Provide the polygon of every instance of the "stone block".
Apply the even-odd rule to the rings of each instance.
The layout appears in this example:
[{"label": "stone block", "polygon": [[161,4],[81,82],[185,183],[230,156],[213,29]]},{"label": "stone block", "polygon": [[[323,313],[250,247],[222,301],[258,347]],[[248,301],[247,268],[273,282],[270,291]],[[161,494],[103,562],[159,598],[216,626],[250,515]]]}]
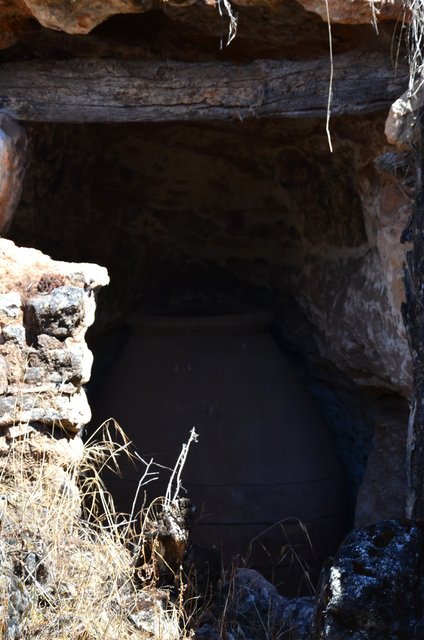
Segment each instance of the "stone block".
[{"label": "stone block", "polygon": [[64,339],[75,334],[81,326],[84,318],[84,292],[81,288],[70,286],[63,286],[55,289],[52,293],[34,298],[30,299],[27,304],[25,310],[25,322],[30,332],[35,335],[42,333],[60,339]]},{"label": "stone block", "polygon": [[52,428],[59,427],[70,433],[78,432],[91,419],[91,413],[84,390],[71,394],[57,395],[57,391],[53,384],[50,392],[28,393],[0,396],[0,427],[8,427],[22,423],[38,422]]},{"label": "stone block", "polygon": [[83,364],[83,359],[80,354],[75,353],[67,349],[54,349],[43,353],[42,356],[46,366],[45,379],[50,382],[58,383],[71,382],[76,386],[80,385],[82,380]]},{"label": "stone block", "polygon": [[409,89],[399,98],[393,103],[386,120],[385,127],[385,134],[388,142],[402,150],[406,150],[410,149],[412,145],[417,144],[420,136],[420,127],[417,126],[420,120],[420,113],[423,96],[423,87],[418,85],[412,93]]},{"label": "stone block", "polygon": [[[53,344],[55,348],[40,348],[31,348],[28,360],[29,365],[25,373],[26,380],[35,380],[36,374],[39,381],[57,384],[72,383],[75,387],[79,387],[88,381],[90,377],[92,362],[93,358],[91,353],[84,343],[77,342],[69,344],[62,343],[54,338],[47,340],[43,340],[42,344]],[[37,374],[31,372],[36,369]],[[43,336],[43,338],[48,338],[48,336]]]}]

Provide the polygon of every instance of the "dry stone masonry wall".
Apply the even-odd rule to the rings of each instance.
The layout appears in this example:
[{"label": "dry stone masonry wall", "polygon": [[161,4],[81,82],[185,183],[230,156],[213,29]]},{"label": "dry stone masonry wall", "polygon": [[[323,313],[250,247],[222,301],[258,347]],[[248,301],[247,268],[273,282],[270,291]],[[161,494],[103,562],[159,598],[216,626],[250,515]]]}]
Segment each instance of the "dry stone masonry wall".
[{"label": "dry stone masonry wall", "polygon": [[7,451],[7,444],[16,437],[21,437],[41,428],[66,439],[74,438],[90,418],[90,410],[83,386],[89,379],[92,362],[92,356],[85,342],[85,331],[94,322],[95,293],[109,281],[106,269],[92,264],[75,264],[54,261],[37,250],[17,247],[11,240],[0,239],[0,395],[0,448]]}]

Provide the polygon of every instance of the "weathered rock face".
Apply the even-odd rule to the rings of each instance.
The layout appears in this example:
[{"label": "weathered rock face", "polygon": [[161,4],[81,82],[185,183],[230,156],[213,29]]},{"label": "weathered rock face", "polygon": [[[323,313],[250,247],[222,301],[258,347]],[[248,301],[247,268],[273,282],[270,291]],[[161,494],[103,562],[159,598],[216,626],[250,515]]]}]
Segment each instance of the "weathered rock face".
[{"label": "weathered rock face", "polygon": [[298,0],[307,10],[318,14],[323,20],[327,21],[329,16],[331,23],[353,24],[374,22],[388,20],[396,20],[405,12],[405,3],[401,0],[380,0],[368,2],[361,0],[355,0],[328,2],[328,14],[326,3],[319,0]]},{"label": "weathered rock face", "polygon": [[[138,13],[147,11],[162,4],[156,0],[80,0],[70,3],[64,0],[57,2],[45,2],[45,0],[2,0],[0,4],[0,15],[4,17],[4,27],[5,35],[2,40],[3,46],[10,46],[15,41],[15,32],[19,30],[21,21],[26,18],[35,18],[43,27],[64,31],[70,34],[86,34],[109,17],[118,14]],[[331,3],[330,16],[334,23],[358,24],[384,20],[397,20],[402,15],[403,7],[401,0],[385,0],[371,3],[367,0],[357,0],[346,2],[340,0]],[[306,10],[318,14],[324,21],[327,17],[325,3],[312,0],[299,0]],[[174,0],[168,4],[179,8],[196,4],[202,8],[214,7],[217,11],[218,3],[214,0],[206,0],[203,4],[193,0]],[[268,7],[272,10],[280,4],[272,0],[236,0],[233,4],[237,7],[242,7],[255,5]]]},{"label": "weathered rock face", "polygon": [[396,398],[392,396],[382,401],[375,413],[373,441],[367,466],[357,498],[355,518],[355,526],[362,527],[384,519],[405,517],[406,491],[406,445],[409,408],[408,403],[400,398]]},{"label": "weathered rock face", "polygon": [[108,282],[107,270],[96,265],[63,263],[55,262],[37,250],[18,248],[10,241],[2,239],[0,243],[0,270],[2,274],[0,290],[0,425],[6,435],[12,429],[30,427],[33,422],[52,428],[62,428],[66,433],[73,434],[82,428],[90,419],[90,411],[82,385],[89,380],[92,358],[84,340],[86,329],[94,320],[94,293]]},{"label": "weathered rock face", "polygon": [[20,198],[22,187],[22,183],[27,163],[27,143],[25,131],[18,123],[9,118],[6,114],[2,113],[0,116],[0,164],[1,168],[0,179],[0,233],[5,233],[9,226],[14,212]]},{"label": "weathered rock face", "polygon": [[344,542],[333,561],[323,573],[318,598],[313,636],[314,640],[335,639],[348,640],[386,640],[390,638],[402,640],[422,639],[424,630],[423,565],[423,533],[421,527],[411,522],[399,520],[389,520],[353,532]]},{"label": "weathered rock face", "polygon": [[421,88],[411,94],[409,90],[394,102],[389,112],[385,125],[385,132],[388,142],[401,150],[410,151],[412,146],[418,143],[420,135],[419,121],[423,98]]}]

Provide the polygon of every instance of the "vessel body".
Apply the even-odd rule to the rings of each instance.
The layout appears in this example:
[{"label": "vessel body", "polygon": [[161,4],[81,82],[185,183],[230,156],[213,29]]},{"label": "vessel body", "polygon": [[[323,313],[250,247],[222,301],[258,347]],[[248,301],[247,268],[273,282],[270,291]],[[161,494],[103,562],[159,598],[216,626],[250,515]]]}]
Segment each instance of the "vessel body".
[{"label": "vessel body", "polygon": [[[182,482],[187,494],[198,508],[193,537],[199,544],[219,547],[227,564],[236,555],[277,582],[288,585],[287,592],[303,577],[295,555],[318,567],[322,559],[334,551],[344,533],[345,499],[343,474],[326,426],[269,331],[270,315],[261,313],[203,318],[163,318],[138,315],[132,321],[132,335],[117,365],[111,372],[97,399],[95,415],[97,422],[114,416],[146,461],[152,459],[169,469],[160,469],[160,480],[148,486],[149,496],[163,495],[182,446],[194,426],[199,441],[192,446],[183,469]],[[112,482],[112,489],[119,507],[129,510],[140,475],[140,469],[124,464],[123,477]]]}]

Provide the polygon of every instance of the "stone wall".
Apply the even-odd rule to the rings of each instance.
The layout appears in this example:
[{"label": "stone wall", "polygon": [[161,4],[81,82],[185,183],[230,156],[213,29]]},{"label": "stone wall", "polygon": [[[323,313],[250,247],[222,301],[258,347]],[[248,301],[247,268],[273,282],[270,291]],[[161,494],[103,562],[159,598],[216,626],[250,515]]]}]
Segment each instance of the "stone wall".
[{"label": "stone wall", "polygon": [[49,461],[57,468],[74,463],[82,454],[81,430],[90,419],[91,415],[83,386],[89,379],[92,361],[92,356],[85,342],[85,332],[94,320],[95,293],[109,281],[106,269],[93,264],[76,264],[55,261],[35,249],[19,248],[10,240],[0,239],[0,456],[6,456],[13,445],[20,441],[26,442],[35,459]]}]

